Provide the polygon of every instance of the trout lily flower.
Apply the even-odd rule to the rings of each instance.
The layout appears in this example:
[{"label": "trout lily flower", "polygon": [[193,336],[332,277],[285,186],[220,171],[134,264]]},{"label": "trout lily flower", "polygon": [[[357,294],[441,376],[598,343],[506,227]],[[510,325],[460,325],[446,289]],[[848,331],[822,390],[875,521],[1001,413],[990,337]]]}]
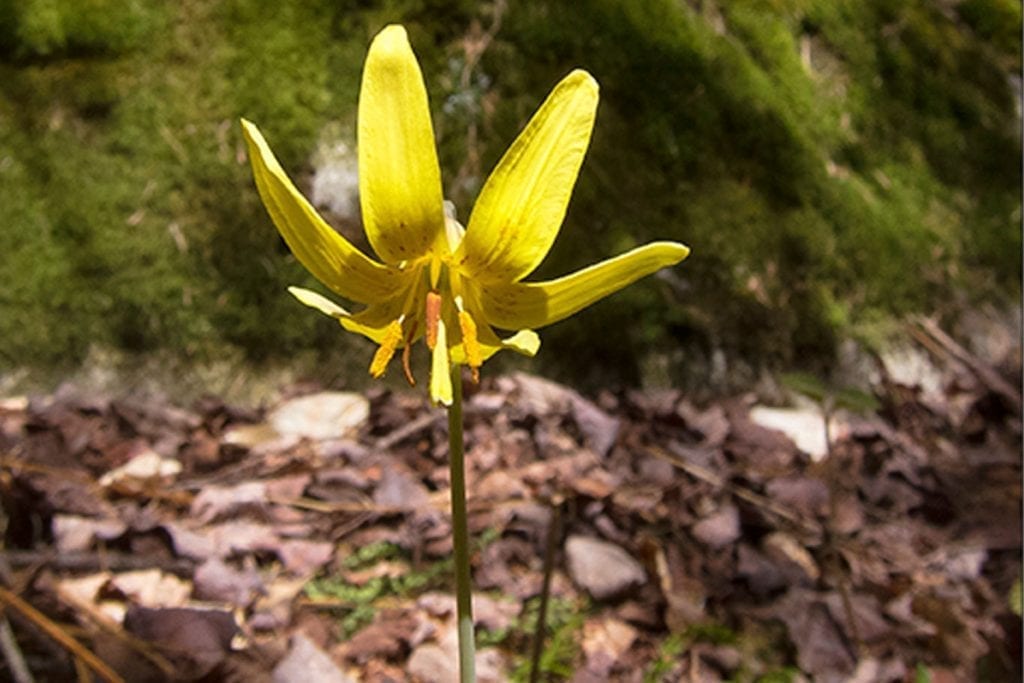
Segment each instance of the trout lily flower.
[{"label": "trout lily flower", "polygon": [[[465,229],[446,211],[425,83],[403,27],[392,24],[374,37],[365,63],[358,106],[357,130],[360,205],[367,238],[380,261],[368,257],[330,227],[293,185],[255,125],[241,121],[257,188],[272,220],[297,259],[327,288],[364,308],[353,313],[317,293],[296,287],[288,289],[300,302],[337,319],[346,330],[366,336],[378,345],[369,367],[371,376],[381,377],[399,349],[407,379],[414,384],[409,358],[412,346],[422,338],[431,354],[430,395],[434,403],[448,405],[452,402],[451,364],[468,365],[476,380],[481,364],[502,348],[533,356],[540,346],[535,329],[557,322],[646,275],[685,259],[689,248],[674,242],[655,242],[552,281],[522,282],[545,258],[560,228],[590,137],[598,100],[598,85],[586,71],[574,70],[557,85],[499,163],[482,188]],[[495,329],[513,332],[503,339]]]}]

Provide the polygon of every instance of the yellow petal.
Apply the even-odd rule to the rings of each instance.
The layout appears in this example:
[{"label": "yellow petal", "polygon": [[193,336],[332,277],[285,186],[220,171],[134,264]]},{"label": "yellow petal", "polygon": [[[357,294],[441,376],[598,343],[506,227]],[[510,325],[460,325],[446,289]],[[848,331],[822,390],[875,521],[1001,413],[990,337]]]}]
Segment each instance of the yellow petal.
[{"label": "yellow petal", "polygon": [[418,314],[405,309],[409,297],[404,292],[399,296],[381,304],[371,306],[347,318],[340,318],[339,322],[347,331],[362,335],[372,340],[377,344],[381,344],[387,333],[387,328],[390,323],[404,315],[406,322],[406,329],[418,330],[408,342],[412,342],[422,336],[422,326],[419,321]]},{"label": "yellow petal", "polygon": [[345,309],[318,293],[307,289],[292,286],[287,289],[293,296],[306,306],[313,308],[324,314],[339,320],[351,317],[351,314]]},{"label": "yellow petal", "polygon": [[535,283],[515,283],[481,288],[481,299],[484,317],[490,324],[503,329],[537,328],[554,323],[653,272],[681,261],[690,253],[685,245],[672,242],[654,242],[555,280]]},{"label": "yellow petal", "polygon": [[413,259],[426,253],[446,231],[441,181],[425,84],[405,31],[401,26],[391,25],[382,30],[373,40],[365,64],[358,107],[358,160],[360,196],[364,226],[370,243],[381,259],[390,265]]},{"label": "yellow petal", "polygon": [[449,352],[447,345],[446,327],[443,320],[439,321],[437,342],[432,352],[432,358],[430,382],[430,395],[433,403],[448,406],[452,405],[453,397],[453,389],[451,379]]},{"label": "yellow petal", "polygon": [[401,274],[396,270],[378,263],[367,257],[328,225],[292,184],[256,126],[243,119],[241,123],[258,191],[265,206],[275,225],[297,259],[321,282],[340,295],[357,302],[369,304],[379,302],[392,297],[402,282]]},{"label": "yellow petal", "polygon": [[560,228],[590,137],[598,100],[598,84],[587,72],[578,70],[565,77],[555,88],[501,160],[483,187],[472,212],[457,258],[472,275],[484,283],[515,282],[533,271],[547,254]]},{"label": "yellow petal", "polygon": [[[479,343],[482,361],[485,361],[501,350],[510,350],[525,356],[532,357],[538,352],[540,345],[540,339],[534,330],[521,330],[515,334],[505,339],[499,339],[487,325],[480,329]],[[467,356],[462,342],[450,348],[451,361],[461,364],[468,364]]]},{"label": "yellow petal", "polygon": [[503,348],[509,349],[526,356],[531,357],[535,356],[539,349],[540,345],[540,340],[538,335],[532,330],[528,329],[524,329],[509,337],[501,340],[501,344]]}]

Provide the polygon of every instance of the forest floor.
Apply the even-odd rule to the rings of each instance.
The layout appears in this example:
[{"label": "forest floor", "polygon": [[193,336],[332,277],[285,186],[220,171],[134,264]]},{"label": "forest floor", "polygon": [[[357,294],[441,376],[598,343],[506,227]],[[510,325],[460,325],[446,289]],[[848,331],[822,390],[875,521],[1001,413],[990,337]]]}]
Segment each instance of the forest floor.
[{"label": "forest floor", "polygon": [[[916,681],[1021,680],[1021,414],[1019,346],[1000,366],[970,353],[932,325],[922,325],[912,339],[939,375],[929,386],[898,377],[879,366],[876,410],[860,415],[837,413],[819,449],[786,425],[806,424],[824,434],[812,408],[773,413],[786,433],[764,427],[750,395],[696,405],[676,390],[605,392],[591,399],[538,377],[515,373],[466,386],[465,430],[479,680],[526,680],[546,562],[552,566],[542,680],[601,681]],[[155,396],[103,396],[68,384],[49,395],[0,402],[0,489],[6,523],[0,561],[0,675],[7,680],[246,681],[452,681],[457,660],[448,502],[447,421],[416,392],[342,393],[311,386],[290,387],[272,407],[242,408],[209,396],[186,408]]]}]

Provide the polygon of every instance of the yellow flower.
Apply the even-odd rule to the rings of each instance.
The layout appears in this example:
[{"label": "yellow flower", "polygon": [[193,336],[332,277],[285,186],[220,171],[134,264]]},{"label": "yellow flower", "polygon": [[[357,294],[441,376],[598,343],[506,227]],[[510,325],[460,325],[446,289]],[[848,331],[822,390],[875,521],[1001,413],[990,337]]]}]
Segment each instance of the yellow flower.
[{"label": "yellow flower", "polygon": [[[557,235],[589,141],[598,100],[598,85],[586,71],[574,70],[558,84],[498,164],[481,191],[465,229],[446,213],[425,84],[403,27],[392,24],[379,33],[372,42],[364,68],[358,112],[358,161],[361,210],[368,241],[381,261],[369,258],[331,228],[294,187],[254,124],[241,121],[257,187],[270,216],[295,256],[318,280],[339,295],[365,307],[354,314],[313,291],[293,287],[288,290],[303,303],[337,319],[345,329],[366,336],[379,345],[370,365],[370,374],[379,378],[400,348],[407,377],[413,382],[408,355],[413,344],[423,338],[432,355],[430,393],[433,402],[448,405],[452,399],[450,363],[469,365],[476,379],[481,364],[498,350],[509,349],[531,356],[540,348],[535,329],[557,322],[644,276],[685,259],[689,248],[674,242],[655,242],[549,282],[520,282],[542,262]],[[494,328],[517,332],[501,339]]]}]

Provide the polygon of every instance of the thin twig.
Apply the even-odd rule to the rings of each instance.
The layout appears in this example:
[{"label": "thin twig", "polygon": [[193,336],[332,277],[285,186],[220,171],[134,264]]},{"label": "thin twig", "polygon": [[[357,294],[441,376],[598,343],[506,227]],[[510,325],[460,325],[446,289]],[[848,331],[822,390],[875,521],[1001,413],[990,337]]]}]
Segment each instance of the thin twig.
[{"label": "thin twig", "polygon": [[25,661],[6,616],[0,616],[0,646],[15,683],[34,683],[34,679]]},{"label": "thin twig", "polygon": [[[1009,403],[1010,408],[1018,414],[1022,409],[1022,399],[1020,391],[1004,379],[989,365],[983,362],[964,348],[938,326],[936,322],[929,318],[921,317],[916,321],[921,331],[933,340],[949,355],[964,365],[973,372],[988,390],[1000,396]],[[919,342],[923,341],[922,334],[916,333],[915,327],[910,330]],[[935,353],[934,348],[929,346],[929,350]]]},{"label": "thin twig", "polygon": [[5,588],[0,587],[0,600],[18,611],[66,649],[74,656],[82,660],[103,679],[109,683],[125,683],[124,679],[99,658],[70,635],[61,627],[15,594]]},{"label": "thin twig", "polygon": [[374,445],[375,450],[380,451],[388,450],[399,443],[432,427],[441,418],[438,413],[430,412],[397,429],[378,439]]},{"label": "thin twig", "polygon": [[543,567],[543,580],[536,625],[533,637],[530,676],[530,683],[538,683],[540,674],[540,663],[546,632],[547,612],[550,595],[551,578],[553,573],[554,559],[561,533],[561,515],[562,501],[558,500],[552,506],[552,515],[549,525]]},{"label": "thin twig", "polygon": [[82,552],[60,553],[54,550],[48,551],[6,550],[0,552],[0,559],[17,568],[45,565],[57,570],[80,571],[97,571],[101,570],[126,571],[155,568],[179,576],[191,576],[195,569],[197,562],[184,557],[165,560],[110,551],[102,552]]},{"label": "thin twig", "polygon": [[682,470],[693,477],[718,488],[722,488],[728,491],[733,495],[753,505],[778,517],[804,532],[819,537],[823,530],[819,524],[794,513],[766,497],[746,488],[727,481],[707,468],[689,462],[684,459],[657,446],[646,446],[645,450],[650,454],[666,461]]}]

